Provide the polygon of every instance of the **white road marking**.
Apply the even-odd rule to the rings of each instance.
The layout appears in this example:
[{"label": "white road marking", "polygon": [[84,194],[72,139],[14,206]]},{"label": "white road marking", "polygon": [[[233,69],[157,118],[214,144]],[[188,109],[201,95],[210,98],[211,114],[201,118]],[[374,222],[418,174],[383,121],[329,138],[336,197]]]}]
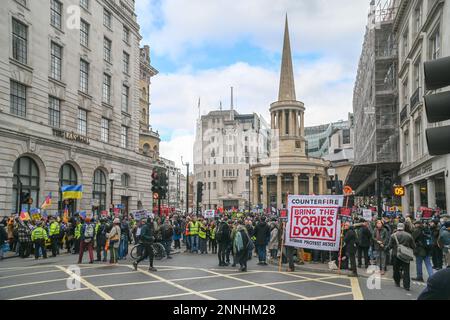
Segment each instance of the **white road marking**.
[{"label": "white road marking", "polygon": [[113,300],[113,298],[101,290],[97,288],[97,287],[81,277],[74,273],[68,270],[61,266],[55,266],[66,273],[70,276],[77,280],[103,298],[103,299],[108,300]]},{"label": "white road marking", "polygon": [[48,283],[61,281],[65,281],[68,279],[66,278],[63,278],[59,279],[55,279],[39,281],[33,282],[23,283],[11,285],[0,287],[0,289],[6,289],[15,287],[26,286],[32,286],[32,285]]},{"label": "white road marking", "polygon": [[110,273],[102,274],[98,274],[83,276],[83,278],[90,278],[101,277],[117,275],[130,274],[134,273],[131,271],[126,271],[124,272]]},{"label": "white road marking", "polygon": [[[311,278],[304,276],[297,275],[288,273],[282,273],[284,272],[280,273],[283,274],[294,277],[306,279],[310,279],[307,281],[323,283],[346,288],[351,289],[352,287],[348,285],[347,285],[321,280],[325,278]],[[334,279],[332,278],[341,279],[348,279],[348,277],[338,275],[334,276],[331,276],[331,273],[328,279]]]},{"label": "white road marking", "polygon": [[80,288],[78,289],[57,291],[31,295],[25,296],[9,299],[10,300],[20,300],[24,299],[37,297],[51,295],[65,293],[77,291],[89,290],[89,288]]},{"label": "white road marking", "polygon": [[4,276],[0,276],[0,281],[4,279],[15,278],[17,277],[28,276],[41,274],[50,273],[63,272],[60,270],[51,270],[47,271],[43,271],[31,273],[18,274],[2,277]]},{"label": "white road marking", "polygon": [[[276,288],[271,287],[264,284],[258,284],[258,283],[247,280],[236,278],[232,276],[228,275],[223,275],[224,277],[235,280],[239,281],[253,285],[258,286],[256,287],[261,287],[275,291],[289,295],[297,297],[298,298],[305,299],[308,297],[301,295],[297,294],[284,290]],[[219,274],[213,271],[210,271],[206,269],[199,269],[206,272],[218,275]]]},{"label": "white road marking", "polygon": [[[157,279],[165,283],[173,286],[184,291],[186,291],[199,296],[205,299],[210,300],[216,300],[216,299],[206,295],[202,294],[199,293],[193,290],[186,287],[180,285],[172,281],[168,280],[144,270],[138,269],[138,271],[156,279]],[[130,266],[128,267],[132,268],[134,267]]]},{"label": "white road marking", "polygon": [[353,295],[353,293],[351,292],[343,292],[345,293],[340,293],[327,295],[314,297],[312,297],[308,300],[316,300],[325,299],[329,298],[342,296]]}]

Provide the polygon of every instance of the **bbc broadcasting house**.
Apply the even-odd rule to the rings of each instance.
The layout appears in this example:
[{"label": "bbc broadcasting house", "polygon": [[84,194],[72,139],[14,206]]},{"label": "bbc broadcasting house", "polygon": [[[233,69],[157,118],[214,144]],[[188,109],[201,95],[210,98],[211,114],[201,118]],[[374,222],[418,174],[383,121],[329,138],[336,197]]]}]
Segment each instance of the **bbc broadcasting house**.
[{"label": "bbc broadcasting house", "polygon": [[[122,204],[125,211],[150,208],[152,204],[150,186],[153,158],[143,153],[139,144],[140,124],[147,111],[137,108],[140,104],[143,72],[139,43],[141,39],[132,0],[111,1],[75,0],[45,1],[5,0],[0,9],[0,151],[0,217],[20,211],[20,191],[30,194],[33,200],[32,207],[39,207],[49,192],[52,192],[53,204],[48,213],[53,214],[67,204],[71,213],[80,210],[110,210],[110,204]],[[80,185],[84,187],[82,199],[61,204],[60,185]],[[78,28],[65,23],[71,18],[67,9],[72,5],[81,6],[81,23]]]}]

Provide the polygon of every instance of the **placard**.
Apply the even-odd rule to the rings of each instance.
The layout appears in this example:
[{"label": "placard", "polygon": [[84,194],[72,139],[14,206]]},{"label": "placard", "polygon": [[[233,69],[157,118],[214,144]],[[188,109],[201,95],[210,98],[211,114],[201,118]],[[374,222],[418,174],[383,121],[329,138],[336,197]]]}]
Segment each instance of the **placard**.
[{"label": "placard", "polygon": [[340,239],[340,223],[338,219],[339,208],[343,205],[343,195],[338,195],[324,196],[320,195],[316,196],[299,196],[289,195],[288,200],[288,220],[285,233],[285,242],[287,246],[330,251],[338,251]]}]

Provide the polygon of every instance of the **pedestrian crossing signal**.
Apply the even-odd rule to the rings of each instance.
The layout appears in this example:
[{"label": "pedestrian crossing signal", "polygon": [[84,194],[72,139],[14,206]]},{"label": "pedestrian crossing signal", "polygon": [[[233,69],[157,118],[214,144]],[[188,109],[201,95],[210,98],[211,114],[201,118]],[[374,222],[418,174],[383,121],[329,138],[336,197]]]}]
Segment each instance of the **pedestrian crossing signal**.
[{"label": "pedestrian crossing signal", "polygon": [[402,197],[405,196],[405,187],[403,186],[394,186],[394,195],[398,197]]}]

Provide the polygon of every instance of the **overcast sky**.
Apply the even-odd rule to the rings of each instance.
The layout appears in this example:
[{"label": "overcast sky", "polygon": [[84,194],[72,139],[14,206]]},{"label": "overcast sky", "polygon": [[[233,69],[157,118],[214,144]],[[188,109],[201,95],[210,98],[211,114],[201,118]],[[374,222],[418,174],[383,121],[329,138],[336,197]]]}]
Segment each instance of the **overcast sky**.
[{"label": "overcast sky", "polygon": [[244,0],[237,1],[221,0],[136,0],[136,8],[143,38],[141,45],[150,44],[152,64],[160,73],[152,79],[150,121],[155,131],[159,130],[162,140],[160,145],[161,155],[174,161],[181,166],[180,158],[192,162],[195,122],[198,117],[198,99],[201,98],[201,114],[218,109],[221,100],[224,108],[230,108],[230,87],[234,86],[235,108],[239,113],[257,113],[269,120],[269,104],[277,100],[285,15],[288,14],[296,87],[297,99],[305,103],[306,108],[305,125],[309,126],[347,119],[348,112],[352,112],[352,100],[353,88],[367,20],[369,0]]}]

